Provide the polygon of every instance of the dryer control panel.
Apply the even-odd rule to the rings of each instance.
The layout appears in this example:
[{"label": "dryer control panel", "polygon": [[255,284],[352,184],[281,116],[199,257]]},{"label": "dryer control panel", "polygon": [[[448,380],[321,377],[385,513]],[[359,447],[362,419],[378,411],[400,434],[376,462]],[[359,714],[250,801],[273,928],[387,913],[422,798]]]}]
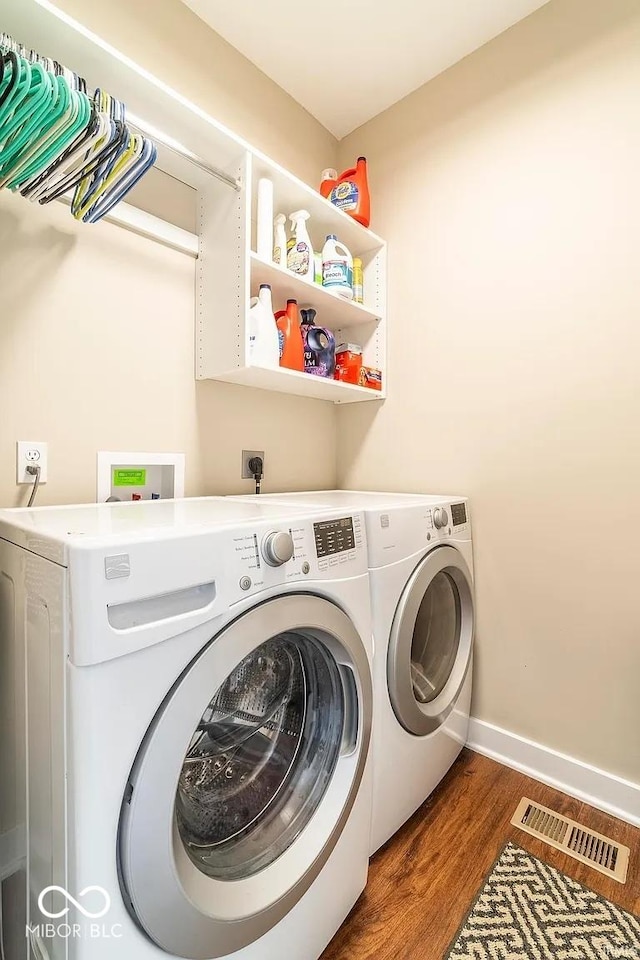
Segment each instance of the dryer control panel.
[{"label": "dryer control panel", "polygon": [[445,501],[440,504],[405,506],[367,512],[367,536],[371,569],[384,566],[402,559],[440,542],[471,540],[471,534],[468,504],[465,500]]}]

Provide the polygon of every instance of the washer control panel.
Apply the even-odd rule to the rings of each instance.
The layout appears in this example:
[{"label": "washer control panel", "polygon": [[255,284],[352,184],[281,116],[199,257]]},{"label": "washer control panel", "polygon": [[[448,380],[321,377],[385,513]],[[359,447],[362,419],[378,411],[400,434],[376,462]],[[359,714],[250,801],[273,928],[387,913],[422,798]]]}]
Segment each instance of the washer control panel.
[{"label": "washer control panel", "polygon": [[364,518],[362,514],[336,515],[324,511],[324,515],[286,525],[269,526],[263,529],[245,528],[233,532],[232,580],[235,584],[239,597],[283,583],[299,581],[302,587],[305,582],[321,579],[333,580],[365,574],[368,569]]},{"label": "washer control panel", "polygon": [[294,556],[294,545],[291,533],[282,531],[271,531],[263,538],[262,545],[262,555],[265,561],[270,565],[275,567],[280,566],[289,561]]},{"label": "washer control panel", "polygon": [[314,532],[317,557],[320,559],[355,549],[355,538],[353,516],[343,517],[343,518],[321,521],[314,523]]}]

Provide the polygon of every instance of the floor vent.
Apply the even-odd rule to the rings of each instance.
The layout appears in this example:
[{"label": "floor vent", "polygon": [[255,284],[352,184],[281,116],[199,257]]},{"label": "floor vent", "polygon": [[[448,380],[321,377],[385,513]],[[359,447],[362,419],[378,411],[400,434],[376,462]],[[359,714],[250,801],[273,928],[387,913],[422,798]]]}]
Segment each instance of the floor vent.
[{"label": "floor vent", "polygon": [[578,823],[524,797],[520,803],[511,821],[514,826],[562,851],[621,883],[625,883],[630,852],[628,847],[616,843],[609,838],[589,830],[583,825]]}]

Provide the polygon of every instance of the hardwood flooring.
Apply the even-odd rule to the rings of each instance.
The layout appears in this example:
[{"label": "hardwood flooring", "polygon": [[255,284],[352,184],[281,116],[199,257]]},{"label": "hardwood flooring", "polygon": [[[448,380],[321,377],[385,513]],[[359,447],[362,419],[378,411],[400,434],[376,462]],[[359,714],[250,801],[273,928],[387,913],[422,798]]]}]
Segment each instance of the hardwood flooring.
[{"label": "hardwood flooring", "polygon": [[[640,915],[640,830],[477,754],[464,750],[436,791],[405,826],[371,860],[368,886],[320,960],[441,960],[504,843],[510,840],[630,912]],[[627,881],[624,886],[509,825],[521,796],[527,796],[631,848],[631,856]]]}]

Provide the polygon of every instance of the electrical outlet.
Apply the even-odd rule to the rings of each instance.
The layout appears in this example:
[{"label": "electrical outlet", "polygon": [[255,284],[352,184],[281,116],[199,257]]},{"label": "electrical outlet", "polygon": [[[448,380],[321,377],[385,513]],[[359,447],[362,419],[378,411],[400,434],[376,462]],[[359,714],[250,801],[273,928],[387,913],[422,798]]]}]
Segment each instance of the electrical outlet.
[{"label": "electrical outlet", "polygon": [[38,441],[17,441],[16,480],[17,484],[28,484],[33,485],[35,479],[34,475],[28,473],[26,468],[29,466],[40,466],[40,483],[47,483],[47,475],[48,446],[46,442]]},{"label": "electrical outlet", "polygon": [[241,477],[243,479],[252,479],[254,475],[252,471],[249,468],[248,463],[251,458],[256,457],[260,457],[263,462],[263,475],[265,471],[265,456],[264,451],[256,450],[242,450]]}]

